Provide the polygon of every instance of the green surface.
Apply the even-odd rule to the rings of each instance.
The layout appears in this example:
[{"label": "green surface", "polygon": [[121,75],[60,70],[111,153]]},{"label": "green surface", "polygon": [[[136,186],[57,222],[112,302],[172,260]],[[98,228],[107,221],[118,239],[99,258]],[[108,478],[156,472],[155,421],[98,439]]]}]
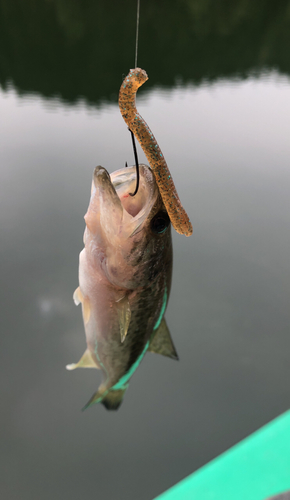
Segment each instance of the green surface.
[{"label": "green surface", "polygon": [[166,492],[158,496],[158,500],[246,500],[264,500],[270,496],[290,489],[290,410],[277,418],[197,471],[186,478]]}]

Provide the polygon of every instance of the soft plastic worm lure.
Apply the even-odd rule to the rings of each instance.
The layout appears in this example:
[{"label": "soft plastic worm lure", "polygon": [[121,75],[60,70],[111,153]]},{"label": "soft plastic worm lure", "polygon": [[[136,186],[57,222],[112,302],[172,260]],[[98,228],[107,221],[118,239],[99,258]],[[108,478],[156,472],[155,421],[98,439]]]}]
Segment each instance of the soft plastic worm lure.
[{"label": "soft plastic worm lure", "polygon": [[190,236],[193,230],[191,223],[187,214],[181,203],[165,159],[157,142],[150,128],[136,109],[135,100],[136,93],[139,87],[147,81],[148,77],[146,72],[140,68],[130,69],[129,73],[125,78],[121,86],[119,93],[119,107],[122,115],[127,125],[137,138],[144,152],[156,179],[162,199],[174,228],[178,233]]}]

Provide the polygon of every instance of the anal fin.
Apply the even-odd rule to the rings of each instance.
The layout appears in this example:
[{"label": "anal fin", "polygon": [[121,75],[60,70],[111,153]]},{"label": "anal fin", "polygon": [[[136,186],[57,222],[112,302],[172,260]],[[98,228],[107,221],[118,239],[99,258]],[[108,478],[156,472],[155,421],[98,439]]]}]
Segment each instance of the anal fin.
[{"label": "anal fin", "polygon": [[77,368],[95,368],[99,369],[100,368],[96,362],[93,358],[91,353],[88,348],[86,350],[81,358],[78,363],[73,363],[66,366],[67,371],[68,370],[73,370]]},{"label": "anal fin", "polygon": [[166,323],[165,318],[163,318],[156,332],[152,336],[148,349],[149,351],[163,355],[177,360],[179,359],[177,353],[170,335],[170,333]]}]

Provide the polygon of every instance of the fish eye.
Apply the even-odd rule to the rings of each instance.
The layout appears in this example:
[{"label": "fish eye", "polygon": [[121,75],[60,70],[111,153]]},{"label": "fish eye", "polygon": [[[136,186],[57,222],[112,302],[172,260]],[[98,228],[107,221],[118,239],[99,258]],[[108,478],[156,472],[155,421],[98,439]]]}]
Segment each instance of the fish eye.
[{"label": "fish eye", "polygon": [[150,224],[152,232],[156,234],[161,234],[165,232],[168,227],[170,223],[170,220],[168,215],[166,211],[161,211],[156,214],[152,219]]}]

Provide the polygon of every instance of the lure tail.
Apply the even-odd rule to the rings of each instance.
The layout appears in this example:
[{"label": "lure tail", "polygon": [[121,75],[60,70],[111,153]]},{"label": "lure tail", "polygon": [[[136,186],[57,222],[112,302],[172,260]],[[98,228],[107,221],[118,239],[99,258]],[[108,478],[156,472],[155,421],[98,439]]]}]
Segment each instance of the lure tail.
[{"label": "lure tail", "polygon": [[182,205],[178,195],[171,175],[164,157],[158,144],[152,132],[146,122],[138,112],[136,107],[135,100],[136,93],[139,87],[147,81],[148,77],[146,72],[140,68],[130,69],[129,73],[125,78],[121,86],[119,93],[119,108],[125,122],[131,131],[136,137],[139,142],[152,169],[163,201],[173,226],[178,233],[189,236],[193,233],[192,225],[185,210]]}]

